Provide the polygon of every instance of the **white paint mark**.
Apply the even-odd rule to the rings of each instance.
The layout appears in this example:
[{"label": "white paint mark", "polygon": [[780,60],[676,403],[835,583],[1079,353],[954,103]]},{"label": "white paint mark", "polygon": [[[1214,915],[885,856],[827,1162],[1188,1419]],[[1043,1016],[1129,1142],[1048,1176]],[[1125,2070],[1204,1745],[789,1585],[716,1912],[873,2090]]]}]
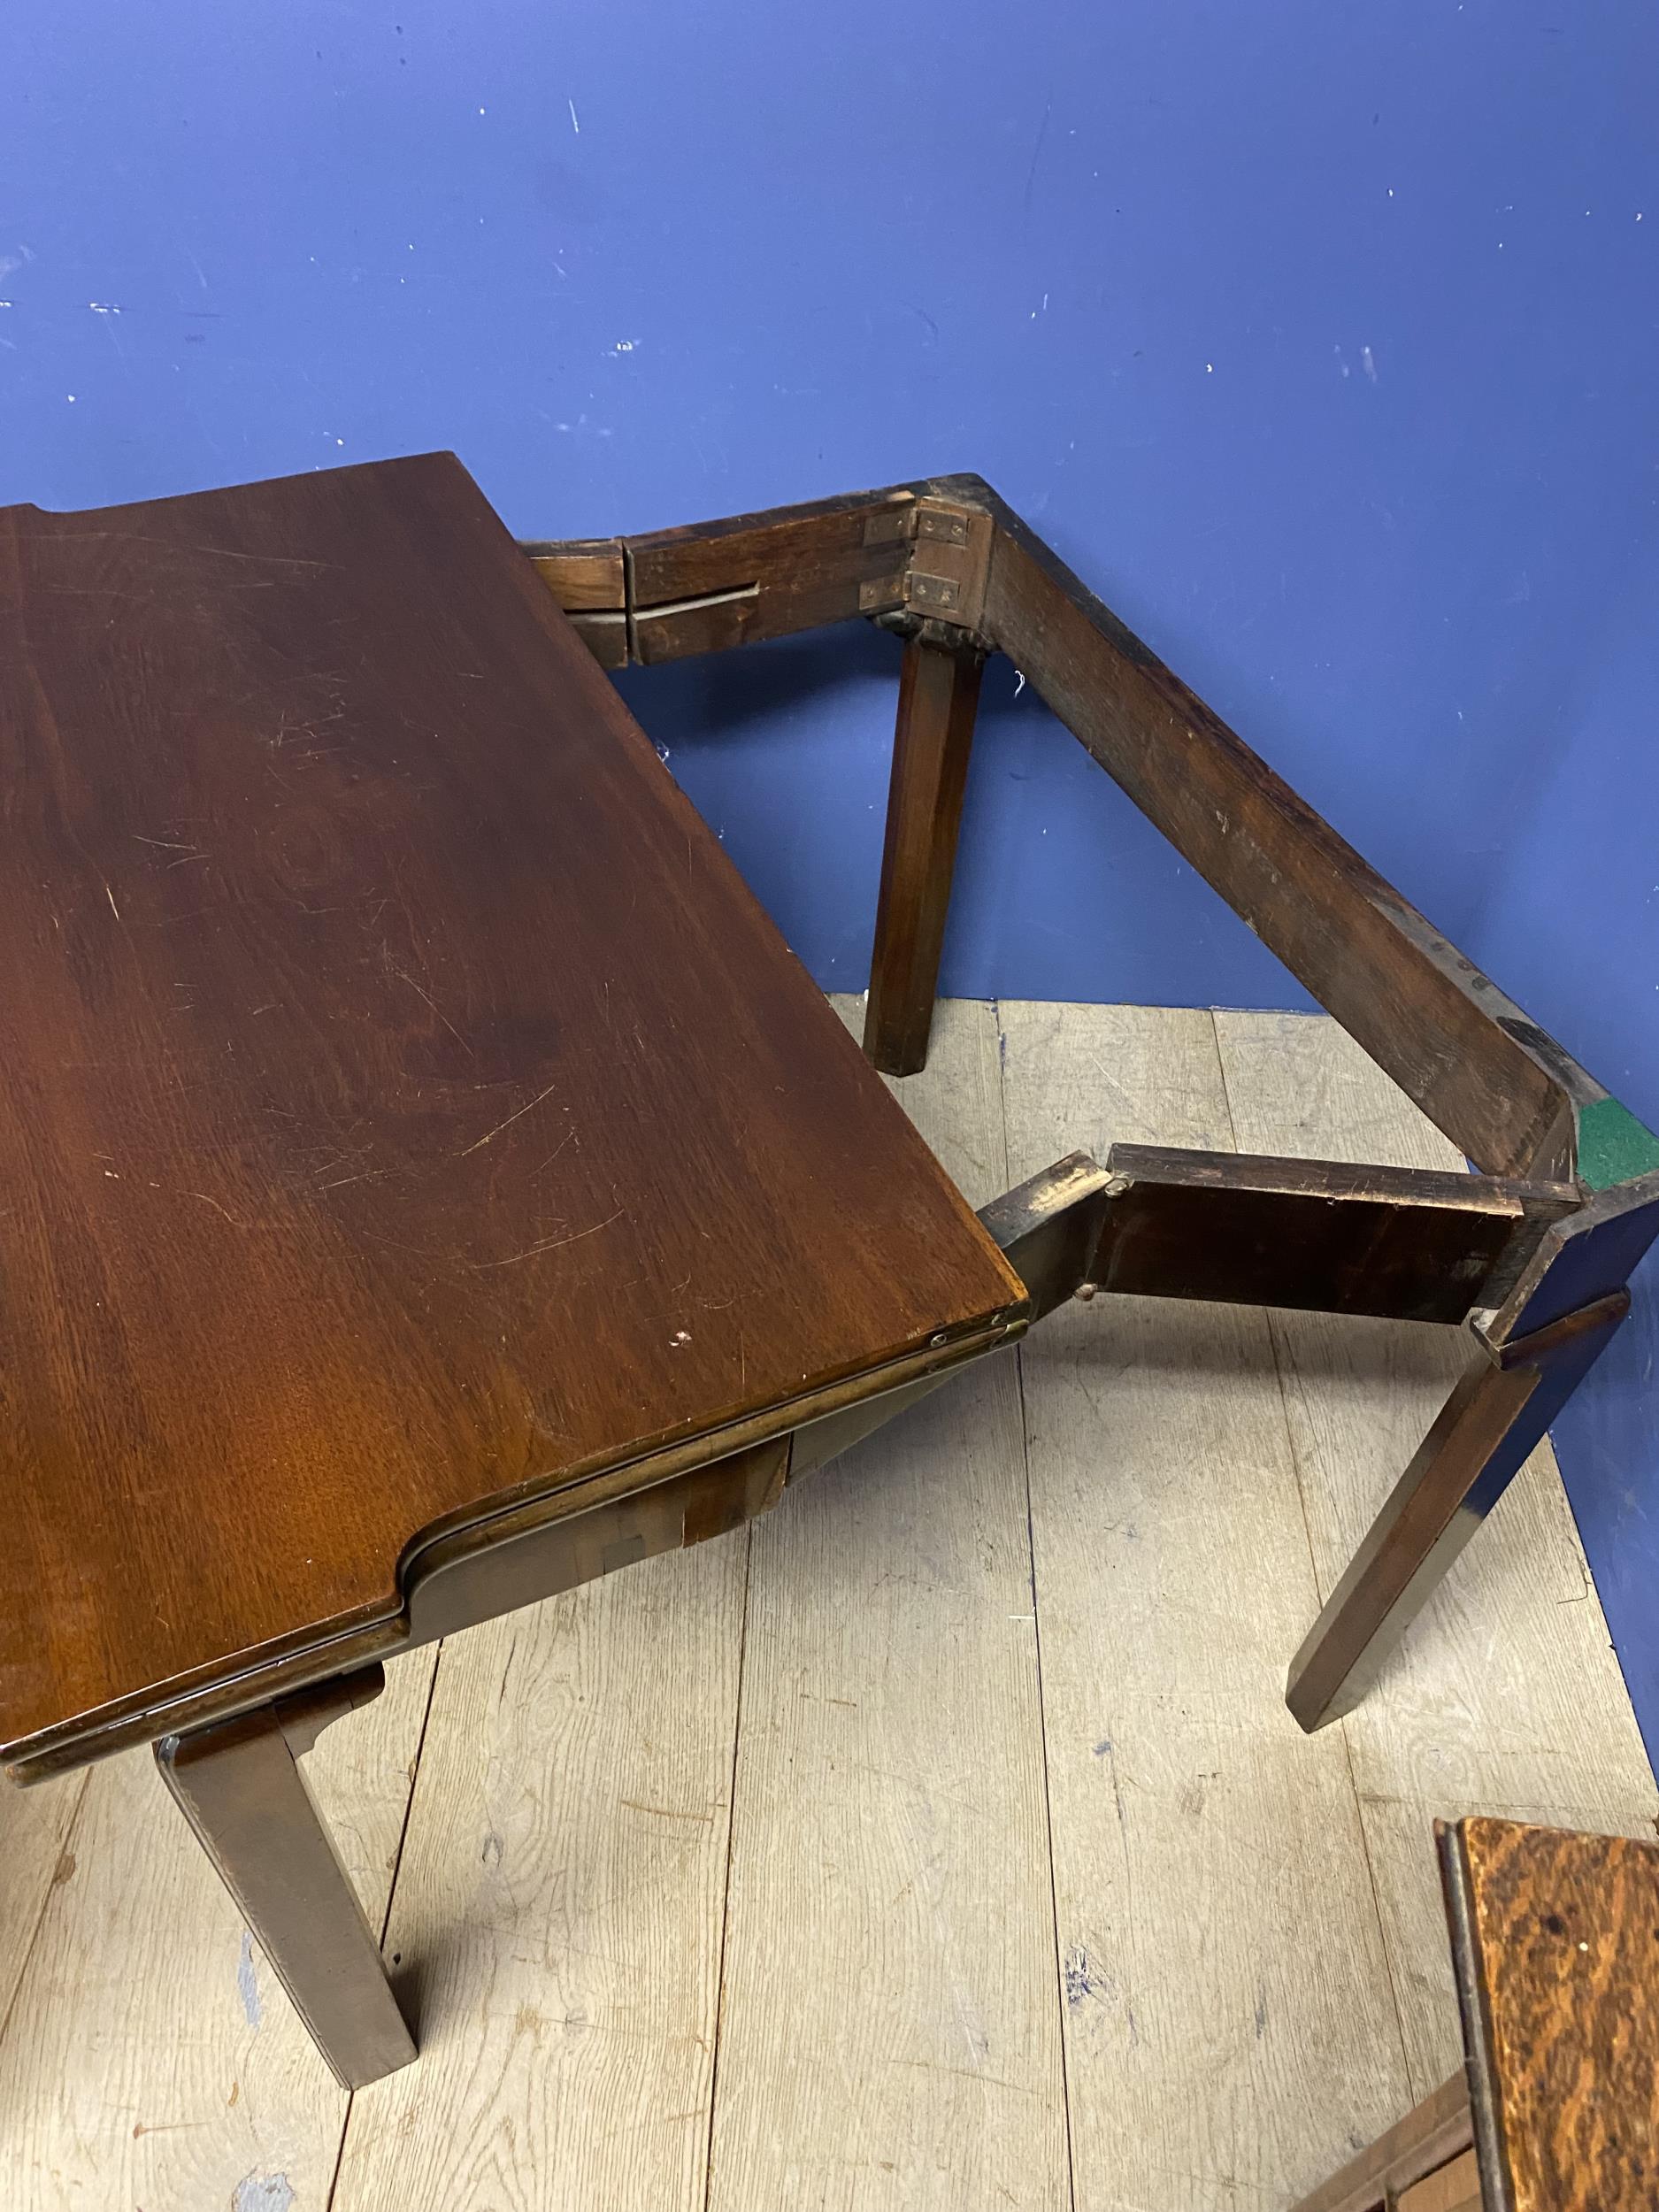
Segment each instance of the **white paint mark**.
[{"label": "white paint mark", "polygon": [[289,2212],[296,2199],[286,2173],[263,2174],[250,2171],[236,2186],[232,2198],[232,2212]]},{"label": "white paint mark", "polygon": [[692,1340],[689,1333],[681,1330],[675,1333],[671,1341],[673,1347],[682,1347],[690,1343]]},{"label": "white paint mark", "polygon": [[1016,682],[1013,695],[1017,699],[1025,687],[1026,679],[1022,672],[1016,667]]},{"label": "white paint mark", "polygon": [[615,355],[619,356],[631,353],[636,349],[641,342],[634,339],[619,339],[610,350]]},{"label": "white paint mark", "polygon": [[111,303],[92,302],[88,303],[89,311],[103,315],[119,315],[122,311],[120,306]]},{"label": "white paint mark", "polygon": [[1213,363],[1206,363],[1206,373],[1214,373],[1214,366]]},{"label": "white paint mark", "polygon": [[480,105],[478,110],[478,114],[481,117],[485,115],[487,111],[485,107]]},{"label": "white paint mark", "polygon": [[66,398],[67,403],[76,403],[76,395],[71,393],[66,395]]},{"label": "white paint mark", "polygon": [[1363,346],[1362,349],[1362,365],[1368,380],[1374,384],[1378,381],[1378,374],[1373,355],[1369,346]]},{"label": "white paint mark", "polygon": [[580,135],[580,124],[574,104],[573,99],[567,99],[567,103],[572,120],[573,133]]},{"label": "white paint mark", "polygon": [[262,2005],[253,1955],[251,1932],[243,1929],[237,1973],[238,1990],[248,2026],[256,2030],[261,2026]]},{"label": "white paint mark", "polygon": [[1395,196],[1393,188],[1387,188],[1387,197],[1392,200]]}]

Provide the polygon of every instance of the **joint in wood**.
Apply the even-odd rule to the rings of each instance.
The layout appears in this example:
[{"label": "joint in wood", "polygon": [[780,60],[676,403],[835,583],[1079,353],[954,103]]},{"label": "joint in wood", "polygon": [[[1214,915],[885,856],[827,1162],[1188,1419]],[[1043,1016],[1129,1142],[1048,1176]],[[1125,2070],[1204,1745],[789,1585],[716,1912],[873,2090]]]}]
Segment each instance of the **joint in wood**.
[{"label": "joint in wood", "polygon": [[904,604],[922,616],[977,633],[983,614],[994,545],[994,526],[990,517],[947,502],[925,498],[915,509],[916,543],[905,580]]},{"label": "joint in wood", "polygon": [[913,506],[893,506],[876,509],[865,518],[861,541],[865,547],[906,542],[916,534],[918,515]]}]

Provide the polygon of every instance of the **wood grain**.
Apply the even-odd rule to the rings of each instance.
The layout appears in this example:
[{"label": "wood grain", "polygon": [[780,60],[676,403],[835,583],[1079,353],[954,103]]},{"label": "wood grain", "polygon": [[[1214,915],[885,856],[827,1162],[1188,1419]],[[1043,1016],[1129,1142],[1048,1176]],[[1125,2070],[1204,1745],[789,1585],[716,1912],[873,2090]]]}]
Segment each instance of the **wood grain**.
[{"label": "wood grain", "polygon": [[1548,1221],[1578,1206],[1578,1194],[1566,1186],[1524,1184],[1494,1179],[1118,1144],[1107,1161],[1114,1186],[1093,1271],[1102,1290],[1444,1322],[1461,1321],[1472,1304],[1494,1302]]},{"label": "wood grain", "polygon": [[672,1440],[718,1432],[967,1324],[1018,1295],[1013,1278],[807,979],[458,463],[434,455],[85,515],[12,509],[0,520],[0,918],[10,982],[0,1013],[0,1295],[14,1514],[0,1581],[0,1737],[8,1760],[85,1744],[96,1719],[158,1734],[190,1688],[322,1643],[342,1668],[398,1613],[397,1562],[411,1540]]},{"label": "wood grain", "polygon": [[678,528],[627,539],[631,657],[645,664],[732,647],[902,605],[916,492],[907,486]]},{"label": "wood grain", "polygon": [[[1050,2212],[1068,2196],[1064,2101],[1018,1378],[1012,1352],[994,1356],[803,1485],[754,1530],[710,2212],[774,2205]],[[988,1006],[942,1007],[929,1068],[899,1093],[970,1199],[986,1200],[1006,1182],[995,1023]]]},{"label": "wood grain", "polygon": [[534,1608],[445,1640],[386,1948],[403,1976],[422,2049],[419,2062],[355,2100],[334,2199],[336,2212],[403,2212],[413,2204],[518,2212],[688,2212],[703,2203],[749,1531],[648,1561]]},{"label": "wood grain", "polygon": [[[1044,1323],[1022,1353],[1040,1518],[1039,1623],[997,1622],[1008,1541],[1000,1431],[950,1408],[997,1379],[1002,1356],[959,1379],[849,1471],[816,1473],[754,1533],[781,1539],[787,1514],[846,1484],[765,1601],[785,1674],[797,1638],[875,1688],[868,1713],[797,1699],[739,1839],[756,1894],[797,1907],[803,1965],[790,1986],[789,1927],[768,1930],[767,2017],[790,2023],[792,2068],[733,2011],[717,2088],[735,2172],[778,2176],[797,2140],[827,2177],[838,2126],[910,2171],[918,2203],[988,2212],[1044,2101],[919,2067],[879,2066],[940,2032],[926,2007],[961,1982],[993,2023],[1019,2021],[1030,1960],[1025,1840],[1042,1823],[1031,1708],[997,1637],[1041,1635],[1054,1782],[1077,2203],[1179,2212],[1271,2212],[1340,2165],[1462,2061],[1428,1820],[1486,1805],[1526,1818],[1640,1832],[1659,1805],[1548,1457],[1520,1479],[1369,1704],[1310,1747],[1282,1712],[1282,1670],[1318,1595],[1286,1531],[1282,1466],[1264,1432],[1259,1317],[1100,1300]],[[741,1536],[641,1566],[446,1647],[401,1878],[403,1971],[417,1975],[428,2047],[417,2068],[358,2098],[333,2212],[434,2202],[463,2212],[699,2203],[699,2167],[675,2130],[708,2132],[708,2074],[724,1865],[718,1835],[734,1745],[741,1588],[721,1555]],[[19,1925],[29,1962],[0,2044],[0,2201],[58,2212],[92,2202],[193,2212],[264,2212],[288,2176],[298,2211],[325,2205],[345,2108],[255,1952],[258,2030],[247,2024],[234,1912],[141,1756],[0,1800],[1,1914],[40,1876]],[[1038,1169],[1081,1142],[1227,1143],[1197,1014],[1010,1009],[1007,1093],[1019,1141]],[[1443,1394],[1448,1333],[1402,1325],[1276,1317],[1285,1392],[1319,1574],[1334,1573]],[[1372,1066],[1317,1017],[1223,1016],[1222,1050],[1240,1141],[1256,1150],[1455,1164]],[[361,1882],[395,1851],[431,1653],[393,1665],[388,1698],[322,1736],[310,1767]],[[983,1141],[985,1103],[954,1057],[965,1010],[943,1006],[938,1073],[903,1085],[971,1198],[1018,1177]],[[73,1872],[54,1886],[22,1821],[81,1801]],[[942,1852],[935,1892],[878,1891],[866,1924],[854,1873]],[[818,1801],[788,1770],[793,1749],[848,1842],[833,1896],[804,1844]],[[836,1623],[825,1594],[875,1583],[862,1512],[909,1573]],[[1333,1762],[1348,1745],[1378,1903],[1355,1854]],[[839,2209],[898,2189],[872,2163],[840,2170]],[[849,1770],[860,1728],[911,1761],[882,1778]],[[974,1860],[987,1806],[1019,1843]],[[925,2157],[956,2116],[966,2131],[930,2185]],[[972,1545],[984,1501],[994,1545],[980,1583]],[[945,1970],[922,1923],[937,1895]],[[370,1753],[401,1699],[405,1734]],[[910,1518],[882,1519],[889,1486]]]},{"label": "wood grain", "polygon": [[[1352,1758],[1409,2063],[1410,2096],[1425,2096],[1462,2061],[1440,1887],[1424,1839],[1432,1819],[1486,1809],[1514,1817],[1637,1831],[1659,1815],[1659,1800],[1548,1446],[1536,1452],[1406,1636],[1402,1651],[1364,1701],[1340,1724]],[[1405,1323],[1276,1312],[1270,1317],[1321,1601],[1328,1594],[1469,1358],[1459,1332]],[[1335,1023],[1314,1016],[1221,1013],[1215,1017],[1233,1123],[1240,1145],[1354,1162],[1452,1171],[1456,1151]],[[1325,2170],[1342,2162],[1342,2135],[1333,2126]],[[1297,1625],[1282,1655],[1286,1663],[1314,1613]]]},{"label": "wood grain", "polygon": [[[1156,2206],[1167,2212],[1288,2201],[1392,2120],[1410,2100],[1352,1779],[1340,1734],[1305,1740],[1282,1706],[1283,1667],[1317,1595],[1266,1319],[1249,1310],[1099,1297],[1052,1316],[1022,1344],[1074,2170],[1079,2205]],[[1210,1014],[1003,1004],[1010,1174],[1020,1176],[1077,1144],[1099,1157],[1117,1141],[1230,1149],[1232,1134]]]},{"label": "wood grain", "polygon": [[1486,1817],[1463,1820],[1450,1839],[1463,1896],[1453,1924],[1467,1927],[1471,1978],[1480,1996],[1476,2060],[1495,2124],[1504,2212],[1647,2212],[1659,2184],[1659,1846],[1621,1837],[1568,1833]]},{"label": "wood grain", "polygon": [[1100,764],[1310,990],[1486,1172],[1550,1177],[1571,1172],[1574,1127],[1571,1099],[1557,1070],[1571,1067],[1533,1025],[1095,597],[986,486],[976,495],[997,514],[998,529],[983,626]]},{"label": "wood grain", "polygon": [[[181,2212],[265,2212],[268,2205],[326,2205],[348,2105],[200,1848],[168,1800],[147,1751],[113,1759],[67,1784],[83,1801],[0,2047],[0,2202],[37,2212],[77,2212],[88,2204],[167,2208]],[[373,1925],[384,1919],[435,1655],[426,1651],[391,1664],[383,1698],[324,1734],[305,1764]],[[13,1814],[63,1790],[65,1784],[0,1799],[0,1835],[9,1843]]]},{"label": "wood grain", "polygon": [[904,645],[864,1047],[873,1065],[895,1077],[917,1072],[926,1062],[979,695],[982,659],[977,653],[952,652],[912,637]]},{"label": "wood grain", "polygon": [[1477,2160],[1471,2149],[1407,2189],[1398,2199],[1397,2212],[1481,2212],[1483,2199]]}]

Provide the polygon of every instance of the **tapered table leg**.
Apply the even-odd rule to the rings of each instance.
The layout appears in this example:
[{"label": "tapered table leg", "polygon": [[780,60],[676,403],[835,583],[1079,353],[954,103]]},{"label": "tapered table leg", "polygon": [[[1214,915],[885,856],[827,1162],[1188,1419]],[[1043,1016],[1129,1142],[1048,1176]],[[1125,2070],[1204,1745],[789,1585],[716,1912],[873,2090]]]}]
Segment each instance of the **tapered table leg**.
[{"label": "tapered table leg", "polygon": [[1559,1413],[1630,1309],[1624,1281],[1659,1231],[1659,1174],[1601,1193],[1576,1214],[1550,1226],[1501,1309],[1471,1325],[1481,1358],[1461,1380],[1358,1549],[1290,1668],[1286,1701],[1301,1724],[1310,1731],[1352,1710],[1435,1586]]},{"label": "tapered table leg", "polygon": [[926,1061],[982,667],[979,650],[950,649],[914,638],[906,643],[902,674],[864,1043],[867,1056],[886,1074],[902,1075],[918,1071]]},{"label": "tapered table leg", "polygon": [[154,1752],[162,1777],[232,1895],[319,2050],[345,2087],[358,2088],[413,2061],[417,2048],[384,1973],[380,1947],[296,1761],[325,1725],[378,1693],[383,1679],[379,1667],[236,1718],[161,1740]]}]

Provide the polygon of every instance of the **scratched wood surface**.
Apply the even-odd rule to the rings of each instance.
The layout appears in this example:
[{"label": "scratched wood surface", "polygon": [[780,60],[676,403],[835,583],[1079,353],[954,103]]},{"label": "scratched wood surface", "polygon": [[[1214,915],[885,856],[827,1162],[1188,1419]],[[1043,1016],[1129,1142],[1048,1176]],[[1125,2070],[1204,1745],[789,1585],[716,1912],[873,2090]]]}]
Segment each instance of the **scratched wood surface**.
[{"label": "scratched wood surface", "polygon": [[[1439,1874],[1424,1842],[1431,1820],[1479,1812],[1597,1831],[1651,1834],[1659,1800],[1548,1444],[1536,1452],[1417,1623],[1371,1696],[1344,1722],[1410,2074],[1408,2104],[1429,2093],[1461,2060]],[[1269,1317],[1322,1603],[1468,1357],[1455,1331],[1279,1311]],[[1237,1144],[1249,1150],[1266,1136],[1286,1153],[1440,1169],[1462,1165],[1452,1146],[1332,1021],[1319,1016],[1221,1013],[1216,1018]],[[1332,2130],[1333,2166],[1342,2139]]]},{"label": "scratched wood surface", "polygon": [[[1649,1834],[1656,1797],[1548,1455],[1519,1479],[1364,1707],[1310,1742],[1282,1712],[1288,1656],[1446,1380],[1448,1348],[1408,1326],[1098,1301],[1048,1322],[1022,1351],[1037,1575],[1019,1586],[1021,1477],[1010,1465],[1013,1363],[984,1368],[810,1483],[744,1536],[670,1557],[443,1646],[408,1833],[403,1834],[432,1655],[392,1671],[388,1698],[323,1736],[312,1766],[374,1908],[403,1837],[389,1943],[418,1985],[426,2051],[415,2069],[349,2101],[334,2087],[142,1757],[0,1800],[0,2202],[61,2212],[93,2202],[183,2212],[366,2212],[420,2200],[472,2212],[662,2202],[737,2212],[904,2202],[1249,2212],[1290,2204],[1449,2071],[1457,2039],[1428,1821],[1470,1809]],[[1397,1094],[1320,1018],[1202,1013],[1003,1007],[1002,1116],[983,1079],[986,1010],[943,1010],[946,1083],[898,1087],[972,1198],[1060,1153],[1117,1138],[1447,1164]],[[1059,1942],[1042,1858],[1051,1797]]]},{"label": "scratched wood surface", "polygon": [[85,514],[0,510],[0,1187],[8,1541],[0,1553],[0,1746],[12,1761],[163,1705],[170,1697],[399,1615],[398,1563],[410,1541],[665,1444],[718,1433],[986,1319],[1018,1287],[454,456],[435,454]]}]

